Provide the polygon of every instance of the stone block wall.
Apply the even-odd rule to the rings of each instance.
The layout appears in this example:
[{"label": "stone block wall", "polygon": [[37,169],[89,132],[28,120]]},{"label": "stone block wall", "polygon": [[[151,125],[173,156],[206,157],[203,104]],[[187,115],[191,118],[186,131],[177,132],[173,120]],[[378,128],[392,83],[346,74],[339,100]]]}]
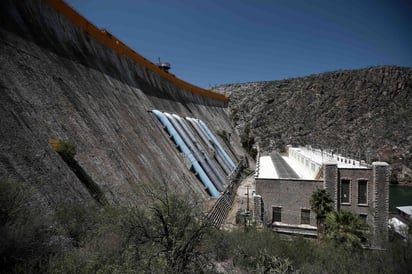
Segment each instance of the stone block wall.
[{"label": "stone block wall", "polygon": [[331,197],[334,201],[334,208],[337,209],[339,205],[338,200],[339,190],[337,185],[338,179],[338,170],[337,165],[335,162],[332,162],[324,164],[324,172],[323,179],[324,177],[323,186],[327,191]]},{"label": "stone block wall", "polygon": [[[383,162],[374,162],[372,168],[338,168],[336,163],[329,163],[324,165],[324,180],[280,179],[256,179],[256,193],[262,196],[262,201],[264,205],[264,224],[272,223],[272,207],[281,207],[281,218],[282,227],[278,229],[287,229],[282,225],[287,223],[291,227],[301,224],[300,214],[302,209],[310,209],[310,201],[313,191],[319,188],[325,188],[330,194],[334,202],[334,206],[336,210],[347,210],[366,218],[367,222],[372,226],[372,246],[380,246],[381,242],[387,236],[387,225],[388,217],[389,197],[388,164]],[[359,180],[365,180],[367,183],[367,203],[359,204],[358,199],[358,184]],[[345,203],[341,203],[340,197],[341,193],[341,180],[348,179],[350,182],[349,202]],[[316,226],[316,216],[314,212],[311,212],[310,219],[310,225]],[[293,230],[288,228],[289,233],[294,233]]]},{"label": "stone block wall", "polygon": [[[301,217],[300,215],[301,209],[310,209],[310,198],[313,192],[317,189],[323,188],[323,181],[317,180],[285,179],[256,179],[256,193],[262,196],[264,207],[264,225],[272,222],[272,206],[278,206],[282,207],[282,223],[294,225],[301,225]],[[310,217],[310,225],[315,226],[316,224],[316,216],[314,212],[311,212]]]},{"label": "stone block wall", "polygon": [[263,213],[264,213],[262,196],[260,195],[254,195],[253,198],[253,218],[256,223],[257,224],[261,224],[263,221]]},{"label": "stone block wall", "polygon": [[373,162],[373,181],[374,185],[373,198],[374,209],[373,222],[373,235],[374,233],[373,245],[380,246],[387,236],[387,227],[389,208],[389,180],[388,169],[389,165],[384,162]]},{"label": "stone block wall", "polygon": [[[373,178],[373,174],[371,169],[339,169],[339,180],[337,183],[338,192],[340,193],[340,185],[341,180],[346,179],[350,180],[350,192],[349,203],[340,203],[340,194],[338,197],[339,205],[339,209],[348,210],[360,215],[368,215],[368,223],[373,221],[371,218],[372,214],[371,210],[374,205],[373,198],[374,185]],[[367,180],[367,204],[358,204],[358,180]]]}]

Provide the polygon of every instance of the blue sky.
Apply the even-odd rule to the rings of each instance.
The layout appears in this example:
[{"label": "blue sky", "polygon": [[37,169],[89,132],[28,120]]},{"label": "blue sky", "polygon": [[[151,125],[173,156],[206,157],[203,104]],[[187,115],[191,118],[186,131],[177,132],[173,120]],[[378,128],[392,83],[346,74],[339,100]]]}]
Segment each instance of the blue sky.
[{"label": "blue sky", "polygon": [[412,0],[406,0],[280,0],[111,0],[66,0],[67,3],[100,28],[105,28],[133,49],[154,63],[159,59],[172,63],[171,73],[184,80],[205,88],[221,84],[285,79],[341,69],[354,69],[377,65],[395,65],[412,67]]}]

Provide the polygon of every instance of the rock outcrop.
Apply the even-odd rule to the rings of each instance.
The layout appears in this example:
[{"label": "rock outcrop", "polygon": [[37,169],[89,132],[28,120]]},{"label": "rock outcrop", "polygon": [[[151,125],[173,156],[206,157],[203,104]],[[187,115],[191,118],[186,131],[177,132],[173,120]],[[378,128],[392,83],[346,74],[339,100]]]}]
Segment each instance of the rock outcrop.
[{"label": "rock outcrop", "polygon": [[410,177],[404,171],[412,167],[412,68],[389,66],[383,66],[356,70],[344,70],[297,78],[275,81],[225,85],[219,87],[215,90],[224,93],[231,98],[230,106],[233,124],[240,134],[255,141],[264,152],[275,149],[282,150],[287,144],[298,145],[312,145],[325,148],[329,148],[352,157],[365,159],[369,161],[378,160],[388,161],[401,181],[409,181]]}]

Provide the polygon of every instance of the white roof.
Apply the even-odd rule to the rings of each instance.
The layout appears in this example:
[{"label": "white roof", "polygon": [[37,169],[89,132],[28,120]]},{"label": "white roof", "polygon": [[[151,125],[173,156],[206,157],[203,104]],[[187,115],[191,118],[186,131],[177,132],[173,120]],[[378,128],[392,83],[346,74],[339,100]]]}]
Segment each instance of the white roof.
[{"label": "white roof", "polygon": [[409,215],[410,216],[412,216],[412,206],[398,206],[400,207],[395,207],[399,210]]},{"label": "white roof", "polygon": [[314,174],[312,177],[312,174],[305,168],[301,168],[297,162],[292,160],[290,157],[286,156],[282,156],[282,157],[286,162],[295,172],[301,179],[312,179],[314,178]]},{"label": "white roof", "polygon": [[270,156],[261,156],[258,163],[257,170],[256,178],[267,179],[277,179],[278,177],[275,167]]},{"label": "white roof", "polygon": [[330,162],[337,163],[338,168],[366,168],[368,167],[363,165],[357,160],[351,159],[343,156],[339,154],[329,152],[329,151],[311,148],[311,147],[305,148],[307,147],[290,147],[289,149],[293,150],[303,156],[310,159],[320,165]]}]

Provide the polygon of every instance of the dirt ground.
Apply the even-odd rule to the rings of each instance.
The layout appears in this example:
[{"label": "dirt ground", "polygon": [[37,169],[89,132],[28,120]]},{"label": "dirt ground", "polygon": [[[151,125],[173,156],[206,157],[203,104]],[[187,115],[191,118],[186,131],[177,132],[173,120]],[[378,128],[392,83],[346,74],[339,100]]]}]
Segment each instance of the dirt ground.
[{"label": "dirt ground", "polygon": [[247,208],[247,193],[249,190],[249,210],[252,211],[253,209],[253,192],[255,191],[255,187],[254,172],[246,178],[243,178],[238,188],[232,208],[229,212],[224,224],[223,225],[223,229],[227,230],[231,230],[237,227],[236,220],[236,214],[240,208],[243,210]]}]

